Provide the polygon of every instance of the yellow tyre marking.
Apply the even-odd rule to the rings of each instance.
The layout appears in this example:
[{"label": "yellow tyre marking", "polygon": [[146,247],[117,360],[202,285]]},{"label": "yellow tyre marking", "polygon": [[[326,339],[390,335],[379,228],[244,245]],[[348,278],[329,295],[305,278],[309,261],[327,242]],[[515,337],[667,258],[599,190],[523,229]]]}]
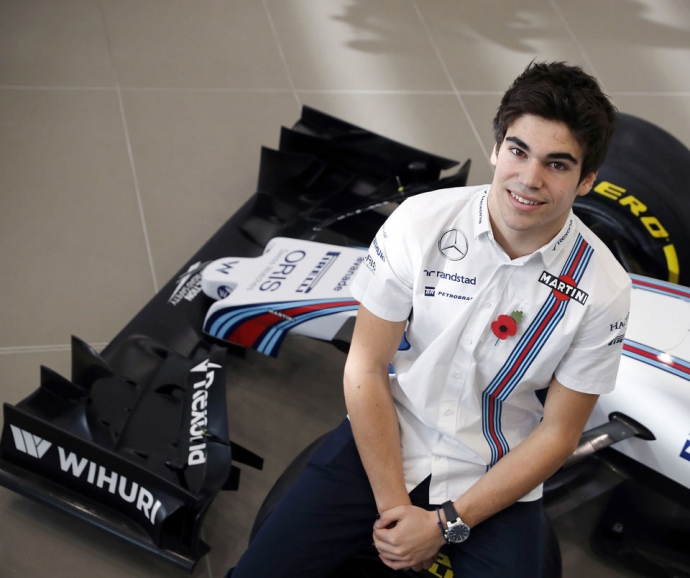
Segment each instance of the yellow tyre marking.
[{"label": "yellow tyre marking", "polygon": [[676,251],[674,245],[670,244],[663,247],[666,258],[668,270],[669,272],[668,281],[672,283],[679,283],[679,263]]}]

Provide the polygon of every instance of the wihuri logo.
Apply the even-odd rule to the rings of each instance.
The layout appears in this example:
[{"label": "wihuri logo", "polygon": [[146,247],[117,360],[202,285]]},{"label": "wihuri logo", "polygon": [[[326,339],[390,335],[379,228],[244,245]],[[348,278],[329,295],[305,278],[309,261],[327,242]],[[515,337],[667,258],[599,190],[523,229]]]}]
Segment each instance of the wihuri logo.
[{"label": "wihuri logo", "polygon": [[[134,505],[153,524],[162,503],[154,497],[151,492],[136,482],[130,481],[124,476],[108,469],[86,458],[80,458],[74,452],[68,451],[61,447],[57,446],[61,470],[73,476],[119,497],[126,502]],[[53,444],[48,441],[15,426],[10,425],[17,450],[39,459],[43,457]]]}]

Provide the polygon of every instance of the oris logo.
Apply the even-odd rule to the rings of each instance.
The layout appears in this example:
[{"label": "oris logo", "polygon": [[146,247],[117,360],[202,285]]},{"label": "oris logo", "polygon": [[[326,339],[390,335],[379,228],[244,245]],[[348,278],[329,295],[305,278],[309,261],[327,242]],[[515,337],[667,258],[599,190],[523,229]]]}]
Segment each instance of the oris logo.
[{"label": "oris logo", "polygon": [[457,229],[451,229],[444,232],[441,236],[438,242],[438,247],[439,251],[444,258],[453,261],[458,261],[463,259],[467,254],[469,246],[467,238],[461,230]]}]

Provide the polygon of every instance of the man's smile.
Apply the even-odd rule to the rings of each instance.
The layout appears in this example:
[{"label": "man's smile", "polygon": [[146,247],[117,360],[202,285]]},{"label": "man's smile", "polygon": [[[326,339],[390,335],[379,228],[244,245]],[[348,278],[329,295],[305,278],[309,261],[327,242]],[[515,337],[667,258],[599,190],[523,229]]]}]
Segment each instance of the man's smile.
[{"label": "man's smile", "polygon": [[512,190],[508,190],[508,192],[512,198],[516,200],[520,203],[526,205],[537,206],[545,203],[532,200],[530,200],[519,195]]}]

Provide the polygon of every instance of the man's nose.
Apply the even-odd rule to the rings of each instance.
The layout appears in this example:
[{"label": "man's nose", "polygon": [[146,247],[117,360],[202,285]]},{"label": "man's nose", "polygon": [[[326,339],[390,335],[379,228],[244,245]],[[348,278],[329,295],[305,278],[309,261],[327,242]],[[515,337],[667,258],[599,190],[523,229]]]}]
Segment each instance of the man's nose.
[{"label": "man's nose", "polygon": [[522,168],[523,169],[520,175],[520,183],[527,188],[532,189],[537,189],[541,188],[543,179],[542,172],[543,169],[540,163],[535,160],[531,160],[524,164]]}]

